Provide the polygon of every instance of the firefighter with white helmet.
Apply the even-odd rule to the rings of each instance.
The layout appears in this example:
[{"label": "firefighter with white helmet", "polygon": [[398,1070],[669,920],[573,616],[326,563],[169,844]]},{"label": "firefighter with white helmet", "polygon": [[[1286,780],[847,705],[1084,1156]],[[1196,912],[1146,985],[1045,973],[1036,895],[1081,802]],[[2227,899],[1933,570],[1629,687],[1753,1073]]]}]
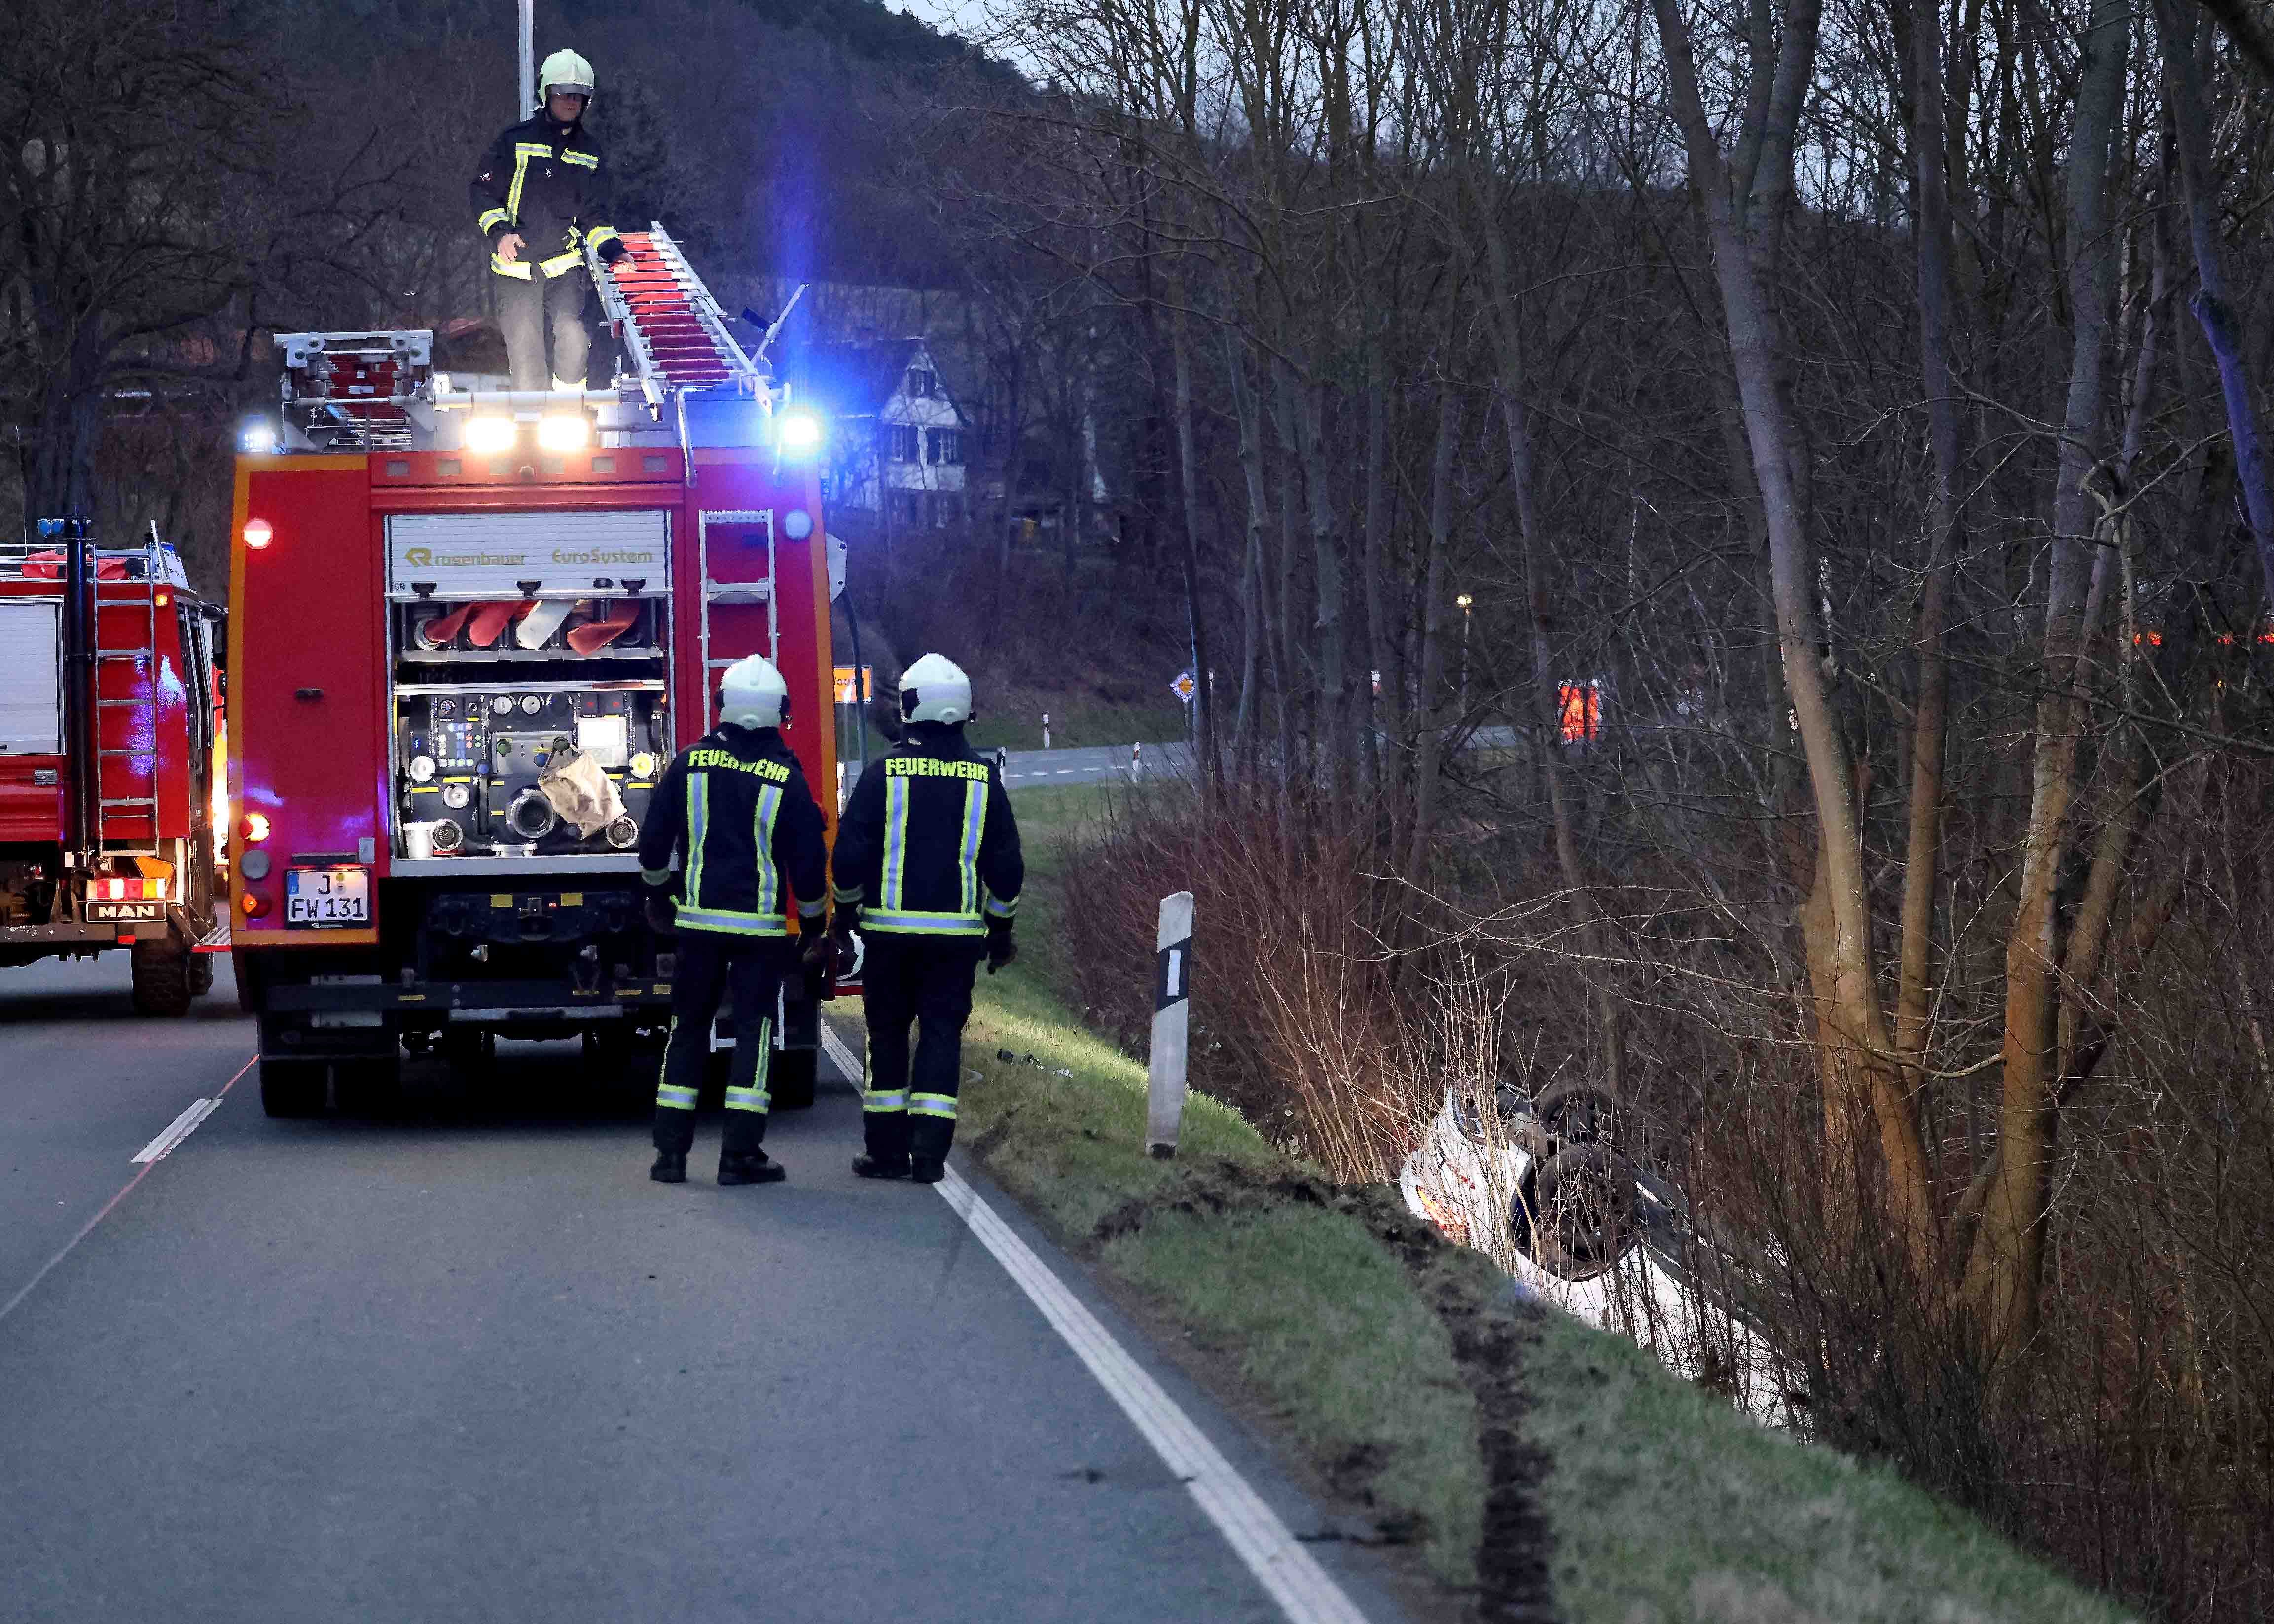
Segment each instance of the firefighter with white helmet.
[{"label": "firefighter with white helmet", "polygon": [[[794,965],[787,915],[793,899],[802,929],[820,937],[825,912],[826,853],[824,817],[780,730],[787,720],[788,690],[779,671],[763,657],[750,656],[727,669],[718,693],[720,726],[674,759],[651,801],[638,847],[651,926],[676,932],[671,1030],[658,1087],[651,1177],[666,1184],[684,1182],[697,1099],[711,1050],[710,1034],[723,996],[732,994],[734,1041],[719,1183],[727,1185],[779,1181],[786,1174],[762,1149],[767,1122],[773,1017],[781,978]],[[674,908],[670,861],[675,850],[681,858]]]},{"label": "firefighter with white helmet", "polygon": [[[587,287],[583,251],[588,244],[619,276],[636,267],[603,209],[602,155],[582,122],[594,94],[595,77],[589,61],[566,49],[547,56],[538,73],[541,105],[531,117],[502,132],[489,148],[470,188],[471,204],[488,244],[501,327],[507,342],[513,389],[536,391],[584,389],[590,347],[583,311]],[[548,368],[546,351],[548,327],[553,351]]]},{"label": "firefighter with white helmet", "polygon": [[900,684],[902,741],[863,772],[841,817],[833,859],[834,933],[841,942],[857,927],[866,947],[862,976],[870,1049],[863,1113],[865,1151],[853,1164],[859,1177],[936,1182],[942,1177],[957,1117],[961,1031],[970,1011],[976,966],[983,957],[991,974],[1015,958],[1012,925],[1023,881],[1023,860],[1014,816],[994,762],[974,752],[963,736],[973,710],[969,678],[945,658],[931,652],[904,670]]}]

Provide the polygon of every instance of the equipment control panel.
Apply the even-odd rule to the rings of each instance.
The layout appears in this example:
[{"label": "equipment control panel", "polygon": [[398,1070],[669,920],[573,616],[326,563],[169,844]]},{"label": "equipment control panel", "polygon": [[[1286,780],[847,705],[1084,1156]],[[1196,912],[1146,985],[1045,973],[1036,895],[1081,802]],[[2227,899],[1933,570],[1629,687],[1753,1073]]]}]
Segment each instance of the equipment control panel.
[{"label": "equipment control panel", "polygon": [[[405,684],[397,688],[398,851],[412,857],[623,850],[636,843],[639,823],[667,756],[667,718],[659,680],[597,687],[560,683],[492,687],[471,684]],[[623,812],[588,836],[563,820],[541,781],[548,768],[574,755],[587,756],[613,784]]]}]

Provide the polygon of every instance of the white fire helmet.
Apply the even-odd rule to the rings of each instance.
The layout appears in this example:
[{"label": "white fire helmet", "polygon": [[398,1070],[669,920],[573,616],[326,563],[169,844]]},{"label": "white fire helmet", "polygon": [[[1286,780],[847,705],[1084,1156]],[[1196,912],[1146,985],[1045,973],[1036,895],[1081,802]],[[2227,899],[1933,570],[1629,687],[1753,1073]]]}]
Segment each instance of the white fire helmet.
[{"label": "white fire helmet", "polygon": [[927,653],[903,671],[900,683],[900,714],[904,723],[933,722],[953,725],[968,721],[973,715],[971,683],[966,673],[937,653]]},{"label": "white fire helmet", "polygon": [[752,655],[734,663],[726,673],[719,689],[719,718],[722,722],[749,729],[779,727],[788,711],[788,695],[786,682],[775,666],[762,656]]},{"label": "white fire helmet", "polygon": [[538,71],[538,79],[540,96],[549,95],[554,90],[592,97],[595,86],[595,77],[591,64],[574,50],[561,49],[546,57]]}]

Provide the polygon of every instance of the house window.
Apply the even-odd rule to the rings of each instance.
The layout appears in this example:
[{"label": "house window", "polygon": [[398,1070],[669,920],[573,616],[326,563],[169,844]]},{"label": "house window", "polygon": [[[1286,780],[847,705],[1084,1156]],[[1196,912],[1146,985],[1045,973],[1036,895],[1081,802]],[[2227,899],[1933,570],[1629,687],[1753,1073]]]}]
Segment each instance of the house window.
[{"label": "house window", "polygon": [[935,393],[937,383],[936,375],[931,371],[921,368],[912,368],[908,373],[908,391],[915,398],[928,398]]},{"label": "house window", "polygon": [[952,493],[934,492],[927,495],[926,500],[931,527],[937,529],[946,529],[953,520],[955,501]]},{"label": "house window", "polygon": [[927,441],[927,461],[934,464],[945,466],[960,464],[962,461],[958,432],[950,428],[930,428],[925,431]]},{"label": "house window", "polygon": [[891,499],[891,515],[896,524],[907,528],[915,528],[922,523],[922,506],[920,494],[913,492],[894,492]]},{"label": "house window", "polygon": [[889,458],[895,462],[912,462],[918,459],[918,433],[915,425],[887,425]]}]

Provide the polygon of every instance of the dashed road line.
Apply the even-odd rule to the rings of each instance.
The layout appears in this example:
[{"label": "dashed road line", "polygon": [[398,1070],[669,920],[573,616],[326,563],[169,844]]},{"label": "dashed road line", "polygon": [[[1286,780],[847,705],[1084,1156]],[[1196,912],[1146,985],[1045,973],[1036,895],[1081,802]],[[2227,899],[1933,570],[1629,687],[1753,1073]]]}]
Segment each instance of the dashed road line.
[{"label": "dashed road line", "polygon": [[222,1103],[221,1097],[196,1100],[167,1128],[132,1159],[132,1163],[150,1163],[162,1159],[179,1144]]},{"label": "dashed road line", "polygon": [[[1201,1430],[1027,1244],[950,1165],[936,1191],[1008,1273],[1176,1476],[1291,1624],[1367,1624],[1365,1615]],[[825,1019],[820,1024],[821,1041],[852,1086],[859,1090],[862,1065]]]},{"label": "dashed road line", "polygon": [[[25,1301],[37,1287],[134,1190],[158,1163],[155,1158],[142,1162],[133,1176],[28,1282],[0,1306],[0,1321],[4,1321]],[[257,1056],[247,1061],[216,1094],[215,1104],[257,1064]]]}]

